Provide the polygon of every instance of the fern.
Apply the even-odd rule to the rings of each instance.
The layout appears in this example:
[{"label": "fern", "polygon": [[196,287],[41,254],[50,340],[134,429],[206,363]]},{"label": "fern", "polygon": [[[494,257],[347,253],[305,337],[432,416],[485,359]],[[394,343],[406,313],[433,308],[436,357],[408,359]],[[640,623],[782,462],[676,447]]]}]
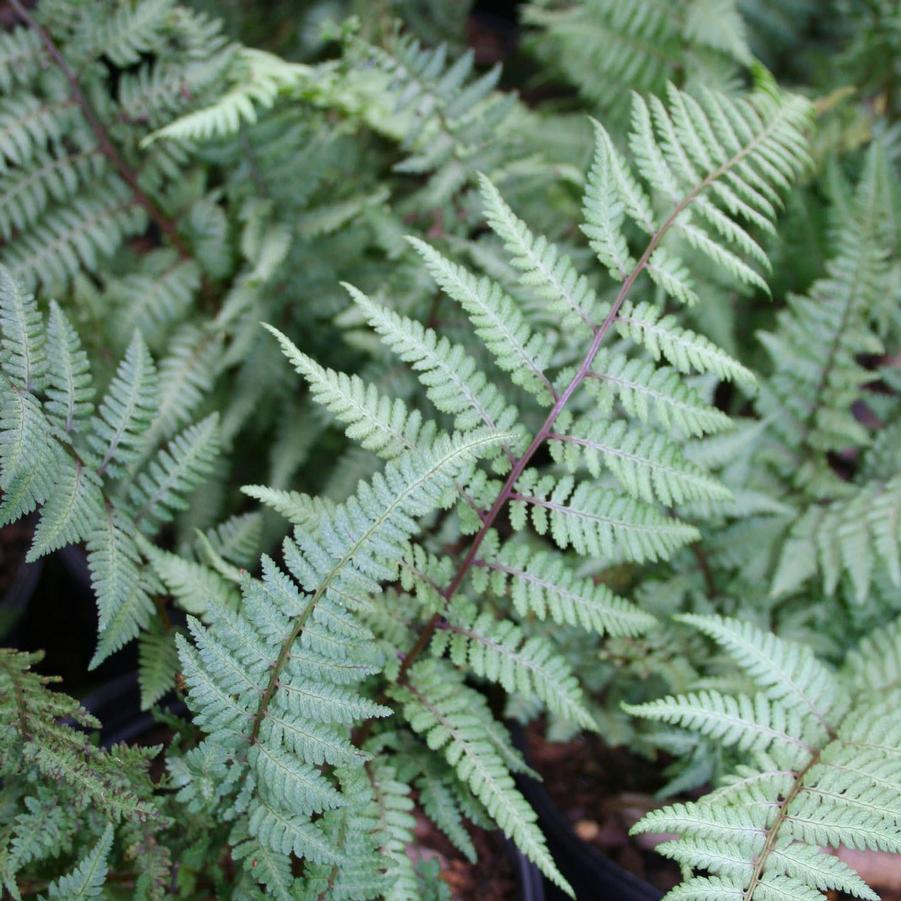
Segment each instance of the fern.
[{"label": "fern", "polygon": [[510,694],[534,695],[547,705],[550,710],[590,730],[595,725],[585,705],[576,679],[551,645],[538,636],[526,638],[518,626],[508,621],[498,621],[489,613],[477,614],[471,605],[458,604],[447,613],[448,626],[439,629],[432,641],[432,652],[439,656],[446,646],[450,658],[459,665],[470,669],[475,676],[498,683]]},{"label": "fern", "polygon": [[185,497],[208,475],[217,446],[215,415],[185,430],[160,450],[146,444],[157,410],[157,377],[152,357],[137,333],[94,412],[92,370],[78,336],[60,308],[53,304],[47,324],[32,297],[21,290],[6,270],[0,269],[0,320],[3,324],[2,393],[3,414],[0,459],[4,495],[2,511],[7,523],[41,507],[27,559],[32,561],[67,545],[84,543],[98,606],[100,638],[92,663],[96,666],[149,625],[153,607],[154,581],[143,565],[134,535],[139,529],[152,533],[186,505]]},{"label": "fern", "polygon": [[409,173],[432,173],[420,199],[426,205],[440,205],[465,184],[469,172],[478,167],[489,170],[501,160],[499,144],[494,139],[495,132],[510,118],[514,104],[512,96],[493,92],[500,76],[499,66],[473,79],[474,56],[470,50],[448,65],[446,45],[432,50],[424,47],[411,35],[396,35],[387,47],[360,46],[360,54],[376,63],[389,80],[388,88],[394,115],[410,114],[412,126],[402,132],[404,148],[411,152],[394,167],[399,171]]},{"label": "fern", "polygon": [[[0,769],[6,790],[0,850],[0,881],[13,898],[21,898],[16,875],[37,862],[43,863],[74,846],[95,845],[73,871],[50,887],[51,898],[98,897],[115,828],[138,827],[151,836],[169,824],[152,797],[152,784],[146,769],[154,753],[120,747],[107,751],[97,748],[88,735],[63,721],[91,729],[100,724],[73,699],[51,687],[56,680],[31,671],[42,656],[3,649],[0,654],[0,708],[5,726],[0,739]],[[97,842],[95,816],[99,815],[104,833]]]},{"label": "fern", "polygon": [[[866,446],[871,438],[850,411],[869,375],[857,360],[862,355],[883,352],[882,338],[889,326],[886,299],[891,298],[889,257],[892,237],[886,232],[887,203],[882,184],[886,176],[882,145],[873,143],[848,217],[834,235],[835,254],[827,266],[827,275],[813,284],[807,297],[790,297],[788,309],[780,315],[778,331],[760,336],[773,358],[775,369],[759,405],[764,415],[774,414],[774,425],[788,446],[801,456],[795,480],[815,497],[824,487],[831,488],[831,481],[811,453],[820,455],[849,446]],[[786,365],[788,358],[798,362],[792,370]]]},{"label": "fern", "polygon": [[490,715],[481,696],[473,693],[436,661],[423,661],[412,671],[409,685],[398,693],[413,731],[424,734],[431,748],[444,751],[445,757],[499,825],[532,860],[560,886],[569,891],[568,885],[557,871],[547,850],[543,837],[535,824],[536,816],[516,789],[504,760],[485,733],[484,722]]},{"label": "fern", "polygon": [[772,594],[779,596],[795,590],[813,576],[820,574],[826,593],[833,594],[843,573],[847,573],[853,586],[852,595],[860,604],[869,596],[876,568],[882,566],[894,586],[901,585],[899,510],[901,480],[897,475],[884,482],[876,481],[863,484],[858,491],[846,498],[834,501],[827,506],[811,506],[793,523],[773,577]]},{"label": "fern", "polygon": [[751,58],[746,42],[744,25],[735,3],[728,0],[713,3],[684,0],[674,3],[660,3],[655,0],[641,0],[626,7],[609,0],[593,0],[583,5],[568,3],[555,5],[542,0],[534,0],[525,9],[525,22],[540,28],[531,45],[540,58],[559,70],[592,102],[607,111],[621,112],[623,93],[631,89],[658,93],[676,75],[693,85],[714,83],[718,88],[733,84],[738,65],[748,65]]},{"label": "fern", "polygon": [[[9,685],[0,708],[0,871],[7,893],[97,897],[127,884],[135,897],[449,898],[437,862],[413,859],[423,815],[470,861],[482,845],[471,829],[501,829],[563,891],[570,890],[515,779],[531,772],[498,715],[543,722],[552,741],[594,729],[610,743],[668,752],[665,793],[719,784],[709,796],[652,813],[643,827],[679,833],[662,848],[686,870],[672,897],[814,897],[833,888],[873,896],[826,844],[897,849],[897,776],[893,753],[899,568],[895,252],[892,134],[880,119],[892,102],[891,77],[870,77],[860,55],[834,56],[843,73],[859,73],[867,103],[834,86],[798,52],[791,73],[808,81],[793,97],[752,61],[743,33],[759,49],[764,1],[527,3],[526,49],[548,64],[529,79],[527,104],[505,88],[528,56],[505,76],[458,49],[481,20],[419,3],[398,5],[402,24],[372,15],[319,29],[327,4],[263,17],[237,3],[218,8],[229,28],[172,0],[11,3],[9,31],[0,37],[0,292],[0,522],[34,516],[30,561],[72,544],[84,546],[99,613],[95,665],[136,640],[142,707],[183,696],[191,720],[158,714],[174,734],[155,798],[143,750],[102,750],[61,722],[96,723],[26,670],[32,659],[0,654]],[[867,17],[837,7],[817,51],[832,54],[849,24]],[[711,665],[706,634],[738,660],[743,676]],[[861,167],[855,147],[876,138]],[[238,41],[265,35],[265,52]],[[671,613],[699,628],[669,627]],[[272,554],[286,520],[292,532]]]},{"label": "fern", "polygon": [[[298,532],[285,545],[285,561],[305,593],[267,562],[263,583],[244,580],[244,610],[239,616],[222,607],[211,629],[191,621],[196,648],[179,637],[179,652],[197,722],[215,745],[234,748],[249,740],[247,777],[256,783],[246,820],[247,832],[276,854],[294,854],[315,864],[338,865],[343,853],[326,836],[330,818],[347,816],[343,808],[354,805],[316,769],[324,764],[359,767],[367,758],[343,736],[349,724],[363,717],[382,716],[391,711],[360,696],[353,686],[382,665],[368,629],[356,620],[355,611],[366,608],[379,580],[387,578],[415,524],[413,519],[440,502],[455,475],[504,436],[478,433],[469,438],[439,437],[430,451],[411,451],[391,462],[371,484],[361,484],[356,495],[342,505],[323,512],[315,532]],[[314,823],[309,815],[330,810],[340,811]]]},{"label": "fern", "polygon": [[[210,99],[214,88],[209,75],[225,68],[232,57],[213,24],[168,2],[144,0],[107,17],[100,3],[84,9],[84,18],[77,24],[49,14],[45,25],[43,7],[32,14],[17,2],[13,10],[21,25],[6,36],[5,52],[18,62],[16,78],[4,79],[0,104],[0,158],[0,196],[4,199],[0,230],[6,239],[0,260],[23,283],[63,286],[82,271],[96,272],[120,249],[127,238],[141,234],[152,221],[182,259],[191,259],[192,251],[166,206],[165,191],[185,161],[170,154],[157,154],[141,159],[137,151],[145,120],[186,108],[191,96]],[[139,68],[125,75],[119,85],[122,98],[115,98],[113,75],[104,65]],[[111,101],[97,104],[101,95],[109,96]]]},{"label": "fern", "polygon": [[181,141],[201,142],[214,137],[223,137],[235,133],[243,123],[253,123],[257,121],[256,107],[271,107],[279,93],[288,89],[297,89],[312,72],[307,66],[288,63],[271,54],[245,47],[240,49],[230,69],[230,77],[235,84],[210,106],[196,110],[171,122],[143,139],[142,147],[162,138]]},{"label": "fern", "polygon": [[[605,465],[623,482],[623,493],[608,482],[543,473],[529,463],[546,440],[567,445],[569,437],[552,429],[574,422],[565,405],[593,370],[602,340],[619,324],[656,354],[661,346],[680,368],[743,376],[748,373],[704,338],[679,328],[649,305],[626,307],[627,295],[661,243],[699,203],[714,231],[694,226],[704,253],[742,280],[737,254],[720,249],[720,238],[748,250],[742,227],[723,228],[720,209],[706,194],[728,176],[752,197],[763,184],[775,197],[787,172],[804,166],[800,132],[807,118],[803,103],[780,99],[768,85],[755,99],[734,104],[710,94],[690,115],[731,116],[748,144],[722,147],[709,126],[706,145],[690,141],[681,118],[690,101],[677,91],[671,95],[671,112],[658,115],[659,136],[644,130],[637,100],[636,156],[653,189],[671,181],[686,192],[660,221],[613,303],[606,303],[563,252],[533,235],[486,179],[481,184],[489,225],[504,243],[525,286],[567,328],[572,325],[590,346],[579,367],[554,373],[553,344],[536,337],[527,313],[494,281],[472,275],[422,241],[413,242],[437,282],[464,310],[502,372],[531,393],[545,420],[529,443],[526,416],[462,345],[349,287],[354,304],[388,347],[413,369],[438,414],[433,422],[357,377],[329,370],[298,349],[286,335],[271,328],[291,363],[311,385],[313,398],[339,420],[352,438],[388,461],[383,474],[362,483],[344,504],[256,485],[246,490],[286,515],[297,527],[284,547],[285,562],[304,594],[266,561],[262,584],[244,579],[242,612],[217,604],[205,607],[206,625],[191,621],[192,642],[176,639],[196,721],[208,735],[204,744],[226,754],[250,746],[236,784],[256,774],[240,829],[275,855],[290,853],[338,873],[349,872],[339,845],[325,839],[362,802],[343,797],[320,766],[360,770],[366,758],[345,736],[349,724],[387,714],[386,700],[399,702],[402,719],[433,748],[442,748],[460,783],[473,792],[496,823],[557,883],[565,886],[509,773],[523,766],[478,696],[461,685],[465,672],[537,698],[553,712],[589,728],[594,722],[559,651],[515,622],[476,609],[465,596],[490,580],[494,592],[511,591],[516,612],[626,635],[645,631],[653,620],[602,588],[570,577],[563,558],[528,554],[514,542],[501,543],[492,525],[509,501],[511,524],[523,530],[527,512],[538,535],[549,531],[558,546],[603,559],[661,560],[697,537],[698,531],[657,508],[677,498],[724,499],[728,492],[682,456],[676,443],[653,431],[645,408],[643,435],[607,400],[608,426],[594,434]],[[418,533],[412,516],[456,502],[460,531],[475,533],[460,561],[451,562],[407,542]],[[633,386],[653,391],[681,410],[689,430],[711,431],[725,424],[669,369],[658,379],[646,366],[630,368]],[[411,891],[415,876],[390,850],[398,839],[387,836],[385,869]],[[389,681],[376,706],[354,686],[383,669]],[[467,448],[476,450],[492,468],[446,466]],[[609,216],[607,196],[594,192],[586,202],[596,223]],[[694,155],[674,176],[661,151]],[[569,456],[572,467],[600,473],[598,457]],[[390,659],[398,641],[413,642],[399,660]],[[405,797],[406,788],[390,789],[382,803]],[[399,580],[402,603],[382,586]],[[686,181],[694,166],[705,167],[691,186]],[[451,440],[441,432],[445,423],[461,433]],[[614,362],[612,377],[623,376],[624,363]],[[383,592],[388,610],[372,603]],[[623,408],[637,409],[631,393]]]},{"label": "fern", "polygon": [[[650,812],[636,827],[636,831],[676,832],[680,837],[657,847],[660,852],[676,860],[690,873],[704,870],[708,875],[690,875],[667,898],[704,898],[823,897],[828,890],[840,890],[864,898],[878,898],[849,866],[821,850],[822,845],[901,852],[896,773],[881,751],[888,750],[894,725],[901,636],[897,622],[885,633],[867,639],[849,657],[840,675],[821,664],[807,648],[791,644],[749,625],[717,617],[686,616],[681,619],[714,638],[746,672],[760,692],[755,695],[730,695],[708,690],[628,708],[633,714],[675,724],[701,732],[750,756],[750,762],[700,801],[674,805]],[[872,656],[880,654],[880,665],[872,666]]]},{"label": "fern", "polygon": [[73,872],[53,882],[48,889],[48,897],[69,899],[101,897],[107,874],[107,865],[106,860],[112,843],[113,833],[111,826],[107,829],[96,846],[85,859],[80,862]]}]

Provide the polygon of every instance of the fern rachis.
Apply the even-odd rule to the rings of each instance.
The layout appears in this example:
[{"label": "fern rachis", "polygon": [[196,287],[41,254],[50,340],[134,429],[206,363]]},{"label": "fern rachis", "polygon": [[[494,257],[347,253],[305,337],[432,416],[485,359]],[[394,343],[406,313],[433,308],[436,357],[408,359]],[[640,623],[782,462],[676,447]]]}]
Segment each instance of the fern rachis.
[{"label": "fern rachis", "polygon": [[[707,174],[682,197],[652,235],[638,260],[624,279],[602,322],[593,328],[592,340],[575,373],[557,397],[545,420],[511,470],[482,522],[482,526],[473,539],[452,580],[442,594],[449,601],[462,584],[478,557],[479,549],[500,513],[513,496],[516,483],[536,453],[552,435],[555,424],[571,397],[592,372],[592,366],[606,337],[617,322],[618,316],[636,281],[647,266],[657,248],[685,211],[712,185],[738,167],[781,128],[789,124],[789,131],[804,117],[804,109],[789,101],[784,110],[777,112],[771,121],[727,159]],[[416,643],[404,657],[401,669],[402,676],[427,645],[440,620],[437,613],[423,631]]]}]

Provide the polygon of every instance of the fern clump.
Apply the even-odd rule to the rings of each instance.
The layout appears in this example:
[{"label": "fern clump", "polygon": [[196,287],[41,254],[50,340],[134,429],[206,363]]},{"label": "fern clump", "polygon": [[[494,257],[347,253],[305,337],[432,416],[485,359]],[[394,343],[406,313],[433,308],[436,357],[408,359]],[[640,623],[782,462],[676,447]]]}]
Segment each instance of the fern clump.
[{"label": "fern clump", "polygon": [[147,853],[139,860],[141,891],[149,890],[159,870],[169,867],[168,851],[153,840],[170,822],[157,805],[147,768],[157,749],[128,748],[122,744],[109,750],[98,749],[86,734],[60,721],[67,720],[82,728],[98,728],[100,723],[73,699],[52,688],[54,680],[32,671],[42,656],[4,649],[0,651],[0,711],[3,727],[0,733],[0,776],[3,780],[3,843],[0,849],[0,883],[13,899],[22,898],[18,876],[21,870],[44,867],[61,857],[68,860],[75,854],[77,867],[50,885],[50,898],[99,897],[114,834],[118,832],[128,841],[143,841]]},{"label": "fern clump", "polygon": [[[225,22],[171,0],[10,2],[0,39],[0,523],[28,536],[25,567],[58,553],[68,567],[84,559],[98,615],[90,682],[64,688],[88,696],[112,665],[137,669],[142,717],[159,722],[165,748],[104,747],[93,717],[36,671],[38,655],[0,650],[0,881],[12,897],[449,899],[442,860],[475,861],[480,829],[502,832],[559,891],[573,891],[520,781],[535,776],[510,721],[565,742],[584,732],[652,758],[663,750],[666,803],[636,828],[677,834],[661,848],[685,873],[671,898],[812,899],[829,890],[874,894],[827,846],[899,851],[893,708],[899,661],[899,413],[895,137],[883,114],[894,105],[892,78],[868,69],[865,49],[892,45],[885,3],[863,13],[837,3],[828,27],[805,33],[811,4],[745,0],[530,2],[523,8],[523,52],[501,73],[514,43],[480,5],[409,2],[375,13],[357,4],[209,4]],[[36,570],[25,569],[0,609],[0,629],[32,623],[16,592]],[[434,826],[456,850],[421,854]],[[711,637],[742,671],[710,660]]]}]

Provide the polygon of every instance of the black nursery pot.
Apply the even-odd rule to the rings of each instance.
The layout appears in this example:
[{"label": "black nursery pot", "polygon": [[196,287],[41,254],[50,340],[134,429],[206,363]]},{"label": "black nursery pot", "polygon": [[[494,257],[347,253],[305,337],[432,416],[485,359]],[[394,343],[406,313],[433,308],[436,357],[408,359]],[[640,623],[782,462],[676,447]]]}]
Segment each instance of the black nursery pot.
[{"label": "black nursery pot", "polygon": [[517,889],[517,901],[544,901],[548,896],[545,890],[545,879],[535,864],[530,861],[516,846],[513,842],[505,838],[505,845],[507,853],[513,867]]},{"label": "black nursery pot", "polygon": [[12,628],[4,638],[4,644],[25,651],[43,651],[44,658],[37,668],[39,672],[61,678],[60,688],[70,695],[81,697],[89,696],[95,688],[106,686],[119,677],[134,672],[137,667],[137,650],[134,642],[111,656],[93,671],[88,669],[97,642],[97,608],[85,554],[80,547],[70,546],[57,551],[33,564],[24,564],[20,570],[30,571],[31,582],[27,598],[19,600],[19,613]]},{"label": "black nursery pot", "polygon": [[[577,901],[656,901],[663,896],[661,891],[623,868],[577,836],[564,815],[557,807],[539,781],[521,775],[517,780],[518,786],[538,816],[538,825],[545,837],[551,854],[561,872],[573,888]],[[548,901],[562,901],[568,897],[559,888],[544,879],[541,893],[523,897],[542,898]],[[515,726],[512,731],[515,744],[525,753],[527,749],[523,731]]]},{"label": "black nursery pot", "polygon": [[[101,721],[100,746],[107,747],[120,743],[130,743],[140,738],[157,725],[153,714],[141,709],[138,677],[136,672],[129,672],[111,679],[100,688],[81,699],[81,705]],[[167,703],[165,699],[160,705],[169,712],[178,715],[186,714],[186,706],[180,701],[174,698]]]}]

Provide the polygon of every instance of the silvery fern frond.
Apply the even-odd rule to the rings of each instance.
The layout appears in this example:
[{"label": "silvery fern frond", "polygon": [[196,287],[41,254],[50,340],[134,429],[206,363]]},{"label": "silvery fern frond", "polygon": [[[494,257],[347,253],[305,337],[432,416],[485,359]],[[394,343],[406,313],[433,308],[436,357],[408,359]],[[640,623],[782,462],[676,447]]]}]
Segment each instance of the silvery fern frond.
[{"label": "silvery fern frond", "polygon": [[138,531],[153,534],[187,504],[186,499],[208,475],[218,448],[218,427],[215,415],[185,429],[162,448],[155,447],[160,432],[157,370],[145,343],[137,332],[95,409],[91,366],[78,334],[58,305],[52,303],[47,321],[35,302],[0,266],[0,325],[2,329],[0,448],[0,487],[5,491],[0,513],[8,522],[41,508],[28,557],[31,561],[66,546],[83,543],[98,608],[99,642],[91,665],[95,666],[147,628],[154,609],[151,597],[155,580],[146,568],[135,538]]},{"label": "silvery fern frond", "polygon": [[649,812],[634,829],[639,832],[676,832],[679,838],[662,843],[657,849],[686,868],[686,880],[666,896],[672,899],[733,898],[746,900],[779,897],[820,899],[829,890],[844,891],[861,898],[879,898],[847,864],[823,851],[824,846],[901,852],[901,768],[896,747],[901,725],[898,715],[898,678],[901,673],[901,625],[897,622],[862,641],[838,674],[817,660],[810,650],[738,621],[712,616],[685,615],[679,619],[715,639],[749,676],[760,692],[755,695],[728,695],[709,689],[626,708],[631,714],[678,725],[737,749],[749,761],[699,801],[676,804]]}]

